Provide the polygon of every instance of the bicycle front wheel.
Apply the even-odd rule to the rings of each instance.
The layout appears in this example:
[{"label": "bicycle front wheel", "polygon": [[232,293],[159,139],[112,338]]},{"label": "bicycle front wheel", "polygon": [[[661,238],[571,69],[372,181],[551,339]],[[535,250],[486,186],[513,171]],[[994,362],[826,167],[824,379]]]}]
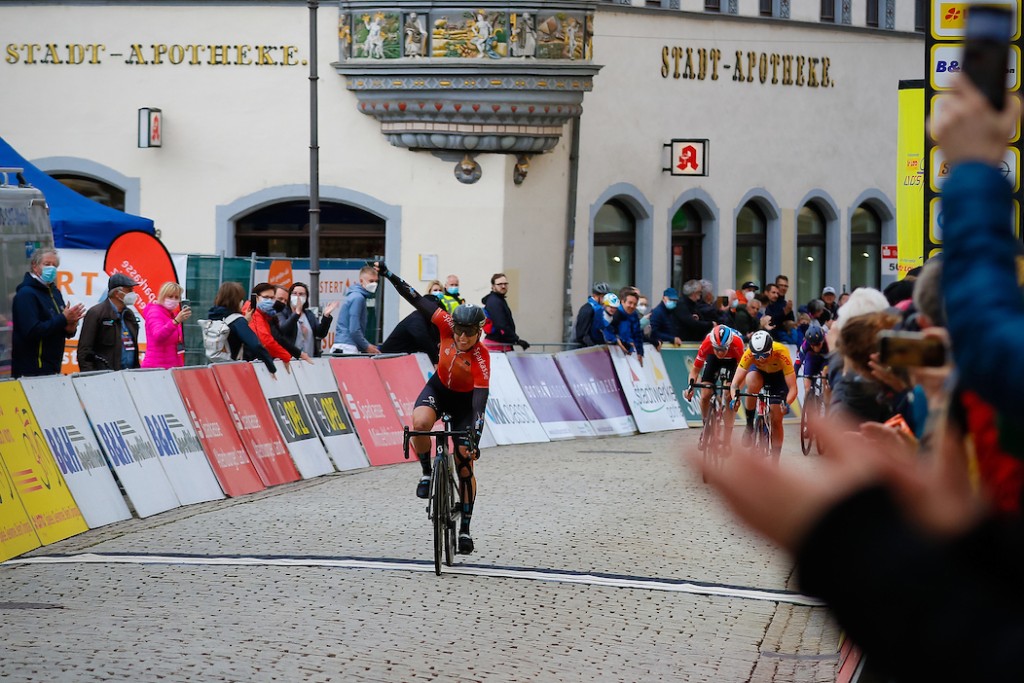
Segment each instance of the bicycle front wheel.
[{"label": "bicycle front wheel", "polygon": [[461,500],[459,494],[459,483],[454,468],[449,472],[447,489],[448,505],[446,520],[445,549],[445,564],[450,567],[457,552],[456,542],[457,538],[457,530],[461,517]]},{"label": "bicycle front wheel", "polygon": [[[706,419],[701,437],[703,444],[703,458],[705,465],[705,469],[709,466],[713,467],[717,465],[717,459],[718,455],[717,450],[719,438],[719,427],[717,411],[713,406]],[[703,477],[704,484],[707,481],[706,473]]]},{"label": "bicycle front wheel", "polygon": [[754,451],[766,457],[770,456],[770,434],[768,425],[764,417],[757,415],[754,421]]},{"label": "bicycle front wheel", "polygon": [[[820,397],[817,397],[817,409],[818,411],[817,416],[822,423],[827,416],[828,412],[828,407],[824,400]],[[824,451],[824,447],[820,439],[816,439],[815,443],[818,455],[823,455]]]},{"label": "bicycle front wheel", "polygon": [[800,430],[801,448],[804,455],[809,455],[814,441],[814,437],[809,428],[811,416],[817,417],[819,400],[815,395],[811,394],[806,399],[802,410]]},{"label": "bicycle front wheel", "polygon": [[432,475],[431,488],[431,504],[433,528],[433,543],[435,574],[440,577],[442,558],[446,543],[447,527],[450,514],[449,510],[450,498],[450,475],[448,471],[447,455],[443,452],[435,461]]}]

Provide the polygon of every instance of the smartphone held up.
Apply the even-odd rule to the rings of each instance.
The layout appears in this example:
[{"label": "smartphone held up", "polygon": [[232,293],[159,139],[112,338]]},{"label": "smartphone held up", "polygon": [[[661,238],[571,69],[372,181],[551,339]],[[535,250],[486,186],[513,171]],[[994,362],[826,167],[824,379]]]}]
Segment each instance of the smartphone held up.
[{"label": "smartphone held up", "polygon": [[962,71],[986,97],[996,110],[1002,110],[1006,105],[1007,74],[1010,58],[1010,42],[1014,31],[1012,10],[1008,5],[996,4],[977,4],[968,6],[962,67]]}]

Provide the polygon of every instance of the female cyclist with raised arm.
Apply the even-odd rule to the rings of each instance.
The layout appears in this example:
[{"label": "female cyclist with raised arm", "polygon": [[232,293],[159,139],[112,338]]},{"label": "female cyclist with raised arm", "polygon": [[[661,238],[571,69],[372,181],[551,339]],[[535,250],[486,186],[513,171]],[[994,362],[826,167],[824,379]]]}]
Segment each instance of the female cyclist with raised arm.
[{"label": "female cyclist with raised arm", "polygon": [[[396,274],[390,271],[384,262],[371,262],[381,277],[388,279],[403,298],[428,317],[440,332],[439,360],[436,371],[426,383],[415,404],[412,418],[414,431],[429,431],[442,413],[450,414],[452,431],[471,430],[474,436],[473,442],[478,444],[483,427],[489,389],[490,362],[488,350],[480,342],[481,330],[485,317],[482,307],[472,304],[461,304],[449,315],[434,296],[424,297]],[[474,544],[469,530],[476,494],[474,460],[479,457],[479,449],[471,453],[465,444],[460,444],[455,453],[456,468],[460,483],[460,495],[462,504],[461,527],[459,533],[459,552],[464,554],[473,552]],[[431,437],[419,436],[410,439],[422,467],[422,475],[415,494],[421,498],[428,498],[431,469]]]}]

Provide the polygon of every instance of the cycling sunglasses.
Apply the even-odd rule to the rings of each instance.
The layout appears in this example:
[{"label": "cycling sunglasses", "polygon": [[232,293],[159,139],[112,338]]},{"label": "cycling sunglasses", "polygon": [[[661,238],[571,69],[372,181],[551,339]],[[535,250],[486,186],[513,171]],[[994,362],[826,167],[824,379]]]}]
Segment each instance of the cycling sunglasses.
[{"label": "cycling sunglasses", "polygon": [[455,324],[453,331],[455,336],[461,336],[470,337],[479,334],[480,330],[479,326],[473,325],[465,325]]}]

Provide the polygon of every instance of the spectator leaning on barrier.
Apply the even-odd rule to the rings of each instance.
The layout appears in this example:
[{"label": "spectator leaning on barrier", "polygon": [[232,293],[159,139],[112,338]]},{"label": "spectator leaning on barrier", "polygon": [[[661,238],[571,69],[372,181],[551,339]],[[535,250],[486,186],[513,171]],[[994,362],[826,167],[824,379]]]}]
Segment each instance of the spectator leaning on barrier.
[{"label": "spectator leaning on barrier", "polygon": [[330,331],[333,321],[332,313],[338,308],[340,302],[334,301],[327,304],[319,320],[309,306],[309,296],[308,287],[305,283],[295,282],[287,291],[288,310],[278,314],[278,325],[282,336],[308,357],[320,357],[322,353],[321,343]]},{"label": "spectator leaning on barrier", "polygon": [[141,364],[141,368],[161,368],[166,369],[184,366],[184,341],[182,325],[192,316],[191,307],[181,307],[181,299],[184,288],[176,282],[166,282],[160,288],[156,301],[145,307],[142,313],[145,326],[147,347]]},{"label": "spectator leaning on barrier", "polygon": [[366,339],[365,331],[368,318],[367,299],[375,295],[378,285],[378,273],[372,266],[365,266],[359,270],[359,283],[351,285],[346,292],[341,307],[335,329],[335,341],[332,351],[350,354],[361,353],[378,354],[380,350]]},{"label": "spectator leaning on barrier", "polygon": [[626,287],[619,291],[619,306],[614,315],[611,325],[615,330],[619,345],[627,355],[635,354],[642,367],[644,356],[643,336],[639,316],[636,309],[639,298],[639,293],[634,287]]},{"label": "spectator leaning on barrier", "polygon": [[78,363],[82,372],[100,370],[118,370],[140,367],[138,348],[138,320],[130,308],[139,298],[132,290],[138,283],[127,276],[117,272],[109,278],[107,298],[89,309],[85,315],[78,345]]},{"label": "spectator leaning on barrier", "polygon": [[12,347],[12,374],[13,378],[60,374],[66,340],[74,336],[79,320],[85,315],[85,307],[81,303],[68,307],[55,283],[59,261],[58,253],[52,249],[37,249],[31,256],[29,268],[21,284],[17,286],[12,305],[13,342]]},{"label": "spectator leaning on barrier", "polygon": [[[228,281],[221,284],[214,298],[214,305],[208,310],[208,319],[213,320],[226,320],[232,316],[237,316],[227,323],[229,329],[228,340],[228,348],[232,359],[243,357],[249,360],[257,359],[263,362],[272,374],[276,372],[273,358],[250,327],[249,322],[256,312],[248,307],[248,301],[244,301],[245,293],[242,285],[236,282]],[[246,309],[243,313],[243,305]]]},{"label": "spectator leaning on barrier", "polygon": [[657,347],[664,343],[680,345],[682,341],[678,332],[676,319],[673,312],[678,304],[679,297],[676,289],[671,287],[664,290],[661,302],[650,312],[650,320],[651,340]]},{"label": "spectator leaning on barrier", "polygon": [[714,326],[713,322],[702,319],[698,305],[702,295],[702,290],[699,280],[689,280],[684,284],[681,298],[678,305],[674,311],[680,338],[684,341],[702,341],[706,335]]},{"label": "spectator leaning on barrier", "polygon": [[516,332],[514,320],[506,299],[509,285],[508,277],[503,273],[497,273],[491,276],[491,292],[481,299],[489,319],[489,329],[483,342],[490,352],[512,351],[512,345],[519,345],[525,352],[531,344],[520,338]]},{"label": "spectator leaning on barrier", "polygon": [[591,294],[578,311],[575,321],[572,341],[583,347],[587,347],[603,343],[601,338],[595,339],[592,335],[594,319],[602,314],[602,297],[610,291],[610,285],[605,282],[594,282],[592,288]]},{"label": "spectator leaning on barrier", "polygon": [[[293,354],[279,342],[274,333],[271,325],[276,325],[275,314],[275,285],[265,282],[257,284],[251,292],[256,296],[256,308],[249,321],[249,325],[258,338],[263,347],[268,351],[273,358],[289,363],[293,359]],[[254,360],[250,356],[245,360]]]}]

